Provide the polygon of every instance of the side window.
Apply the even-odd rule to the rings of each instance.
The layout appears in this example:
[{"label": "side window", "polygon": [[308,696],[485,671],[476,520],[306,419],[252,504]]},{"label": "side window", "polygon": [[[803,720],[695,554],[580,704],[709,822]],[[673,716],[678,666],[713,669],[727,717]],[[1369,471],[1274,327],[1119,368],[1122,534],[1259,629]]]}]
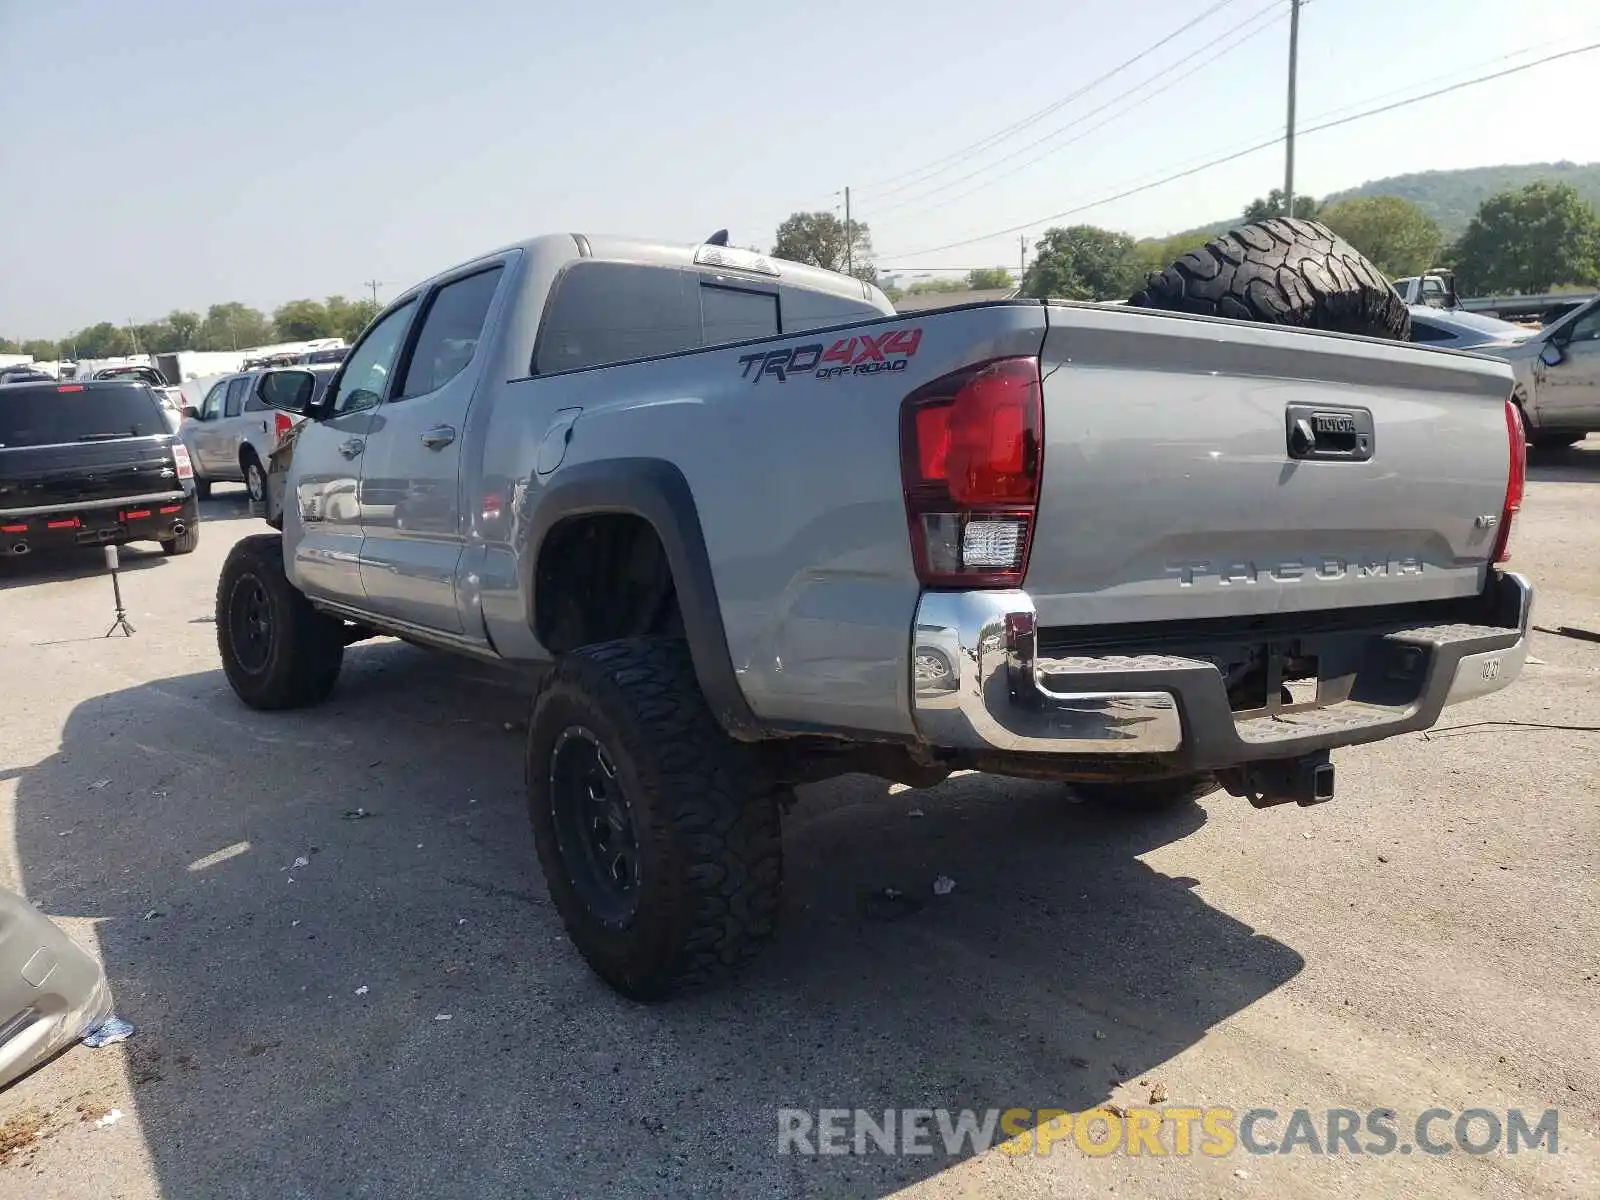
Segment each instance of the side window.
[{"label": "side window", "polygon": [[397,397],[404,398],[425,394],[438,389],[461,372],[473,358],[489,307],[503,271],[501,266],[445,284],[433,296],[414,346]]},{"label": "side window", "polygon": [[549,374],[668,354],[701,346],[701,313],[695,289],[698,277],[678,268],[589,261],[567,267],[548,302],[532,363],[533,372]]},{"label": "side window", "polygon": [[213,386],[206,395],[199,418],[204,421],[216,420],[220,415],[222,410],[222,401],[227,389],[228,381],[222,381]]},{"label": "side window", "polygon": [[266,375],[256,377],[246,396],[242,412],[251,413],[267,410],[271,407],[260,398],[260,387]]},{"label": "side window", "polygon": [[239,376],[229,381],[224,402],[224,417],[236,417],[241,413],[245,396],[250,389],[251,377],[247,376]]},{"label": "side window", "polygon": [[1569,341],[1573,343],[1600,340],[1600,308],[1598,308],[1574,323]]},{"label": "side window", "polygon": [[712,346],[773,336],[780,332],[778,295],[772,293],[755,291],[705,283],[700,286],[701,313],[703,328],[703,345]]},{"label": "side window", "polygon": [[416,308],[416,301],[412,300],[390,312],[374,325],[349,357],[332,404],[332,411],[336,414],[359,412],[377,406],[386,395],[392,371]]}]

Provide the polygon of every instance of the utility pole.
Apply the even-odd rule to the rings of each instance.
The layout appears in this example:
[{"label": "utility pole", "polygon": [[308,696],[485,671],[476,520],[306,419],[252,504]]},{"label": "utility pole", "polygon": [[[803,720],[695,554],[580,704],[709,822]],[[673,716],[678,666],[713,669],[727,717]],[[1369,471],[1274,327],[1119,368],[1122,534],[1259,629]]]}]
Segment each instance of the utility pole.
[{"label": "utility pole", "polygon": [[1026,238],[1026,234],[1019,234],[1019,264],[1018,285],[1020,288],[1026,269],[1026,257],[1027,253]]},{"label": "utility pole", "polygon": [[1294,217],[1294,154],[1296,123],[1296,90],[1298,35],[1300,9],[1305,0],[1290,0],[1291,11],[1287,92],[1286,151],[1284,197],[1284,216]]},{"label": "utility pole", "polygon": [[379,305],[377,288],[383,283],[383,281],[373,280],[364,281],[364,285],[370,288],[374,305]]},{"label": "utility pole", "polygon": [[126,317],[125,323],[128,330],[133,348],[133,355],[137,356],[140,352],[139,347],[138,337],[133,323],[130,317]]},{"label": "utility pole", "polygon": [[844,191],[845,224],[846,242],[846,274],[853,274],[853,239],[852,230],[850,190],[849,186],[845,186]]}]

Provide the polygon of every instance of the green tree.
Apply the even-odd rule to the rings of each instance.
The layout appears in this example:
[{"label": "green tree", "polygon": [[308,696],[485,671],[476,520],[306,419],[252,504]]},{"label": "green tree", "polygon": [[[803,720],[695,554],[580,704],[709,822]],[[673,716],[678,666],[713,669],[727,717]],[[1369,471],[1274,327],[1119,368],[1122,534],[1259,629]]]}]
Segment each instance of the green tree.
[{"label": "green tree", "polygon": [[84,359],[97,359],[123,356],[133,353],[132,340],[126,328],[109,322],[101,322],[77,332],[72,338],[76,357]]},{"label": "green tree", "polygon": [[171,328],[176,339],[176,344],[173,348],[179,350],[192,349],[203,319],[198,313],[184,310],[172,310],[165,319],[165,323]]},{"label": "green tree", "polygon": [[1495,195],[1483,203],[1452,250],[1459,288],[1467,294],[1512,292],[1535,294],[1549,291],[1554,285],[1595,283],[1600,275],[1600,221],[1595,210],[1571,185],[1535,183],[1524,188]]},{"label": "green tree", "polygon": [[952,279],[920,280],[906,287],[903,294],[908,295],[939,294],[961,292],[968,290],[968,285],[964,281]]},{"label": "green tree", "polygon": [[[1285,195],[1282,189],[1272,188],[1265,198],[1257,198],[1244,208],[1243,214],[1245,221],[1254,222],[1285,215]],[[1293,217],[1308,219],[1317,218],[1321,205],[1314,197],[1297,195],[1294,201]]]},{"label": "green tree", "polygon": [[1443,245],[1443,236],[1437,224],[1415,204],[1396,196],[1351,197],[1334,203],[1321,210],[1318,219],[1346,240],[1391,278],[1421,274],[1438,264]]},{"label": "green tree", "polygon": [[37,361],[57,361],[60,356],[60,348],[58,343],[44,339],[31,339],[22,343],[20,349],[14,352],[30,355]]},{"label": "green tree", "polygon": [[197,334],[195,349],[214,351],[244,349],[272,343],[274,339],[272,324],[260,311],[237,302],[211,305]]},{"label": "green tree", "polygon": [[[866,223],[852,221],[848,240],[844,222],[831,212],[795,212],[779,226],[771,254],[789,261],[808,264],[843,273],[849,264],[851,274],[870,281],[876,278],[869,227]],[[851,251],[847,256],[847,241]]]},{"label": "green tree", "polygon": [[1140,280],[1149,273],[1162,271],[1186,253],[1204,246],[1214,235],[1204,230],[1193,230],[1163,238],[1142,239],[1135,243],[1134,254]]},{"label": "green tree", "polygon": [[1013,286],[1013,278],[1011,272],[1003,267],[973,269],[967,276],[966,287],[972,290],[984,290],[1006,288]]},{"label": "green tree", "polygon": [[347,342],[353,342],[380,311],[380,307],[373,299],[365,298],[353,302],[338,294],[327,298],[325,302],[329,325],[329,336],[340,336]]},{"label": "green tree", "polygon": [[326,307],[320,302],[310,299],[300,299],[287,302],[273,313],[273,322],[277,337],[284,341],[302,341],[331,336],[331,325]]},{"label": "green tree", "polygon": [[1035,260],[1028,268],[1022,283],[1022,293],[1030,298],[1046,299],[1051,298],[1101,300],[1125,298],[1134,290],[1142,277],[1133,239],[1125,234],[1089,225],[1048,228],[1035,246]]},{"label": "green tree", "polygon": [[170,352],[180,348],[178,335],[171,325],[164,319],[160,321],[135,325],[133,331],[139,352],[150,354]]},{"label": "green tree", "polygon": [[0,337],[0,353],[15,354],[22,352],[18,343],[8,338]]}]

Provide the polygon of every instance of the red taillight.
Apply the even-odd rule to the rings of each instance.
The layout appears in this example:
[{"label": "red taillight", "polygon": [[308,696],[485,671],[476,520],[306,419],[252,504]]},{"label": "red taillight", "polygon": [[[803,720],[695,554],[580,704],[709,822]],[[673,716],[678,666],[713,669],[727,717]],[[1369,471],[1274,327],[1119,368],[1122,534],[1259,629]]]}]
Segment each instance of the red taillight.
[{"label": "red taillight", "polygon": [[276,439],[281,440],[290,430],[293,426],[293,422],[287,413],[279,411],[274,413],[274,434]]},{"label": "red taillight", "polygon": [[1001,359],[940,378],[913,392],[902,404],[901,431],[902,476],[913,554],[919,579],[926,586],[1019,586],[1025,574],[1037,507],[1043,455],[1043,405],[1037,358]]},{"label": "red taillight", "polygon": [[82,392],[84,389],[83,385],[62,385],[57,388],[59,393],[71,393]]},{"label": "red taillight", "polygon": [[6,533],[11,534],[28,532],[28,524],[12,524],[8,525],[0,526],[0,533]]},{"label": "red taillight", "polygon": [[1508,481],[1494,551],[1491,562],[1498,564],[1510,560],[1509,541],[1516,516],[1520,510],[1524,495],[1526,479],[1526,434],[1520,410],[1513,400],[1505,401],[1505,411],[1509,456]]},{"label": "red taillight", "polygon": [[176,505],[170,506],[163,506],[159,509],[160,515],[171,515],[181,512],[181,506]]},{"label": "red taillight", "polygon": [[80,527],[80,519],[75,518],[56,520],[47,522],[47,529],[74,529]]},{"label": "red taillight", "polygon": [[177,478],[181,480],[188,480],[193,479],[194,475],[192,464],[187,447],[181,443],[174,443],[173,449]]}]

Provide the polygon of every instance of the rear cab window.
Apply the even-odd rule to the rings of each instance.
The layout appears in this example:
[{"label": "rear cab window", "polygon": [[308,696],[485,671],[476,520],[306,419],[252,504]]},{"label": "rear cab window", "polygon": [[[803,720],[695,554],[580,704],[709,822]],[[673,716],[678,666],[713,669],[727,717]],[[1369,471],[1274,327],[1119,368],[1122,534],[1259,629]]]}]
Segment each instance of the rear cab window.
[{"label": "rear cab window", "polygon": [[10,386],[0,392],[0,450],[167,434],[168,428],[155,395],[143,384],[109,384],[98,386]]},{"label": "rear cab window", "polygon": [[580,261],[568,267],[556,284],[546,307],[530,369],[533,374],[556,374],[881,318],[886,315],[864,298],[841,297],[766,280],[745,280],[698,269],[601,261]]}]

